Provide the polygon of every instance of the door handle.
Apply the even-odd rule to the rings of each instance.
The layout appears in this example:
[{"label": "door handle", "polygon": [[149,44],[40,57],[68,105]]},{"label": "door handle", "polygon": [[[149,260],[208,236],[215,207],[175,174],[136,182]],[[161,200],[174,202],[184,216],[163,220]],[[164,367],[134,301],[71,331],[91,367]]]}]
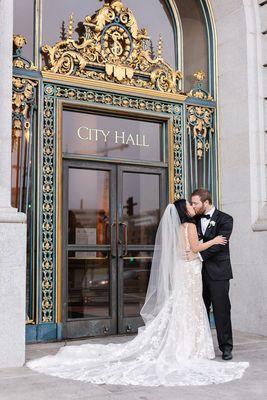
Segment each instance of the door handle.
[{"label": "door handle", "polygon": [[[115,221],[111,224],[110,228],[111,238],[111,244],[110,242],[111,248],[111,255],[112,257],[116,257],[117,256],[116,251],[116,235],[117,237],[116,233],[117,223]],[[115,226],[115,231],[114,236],[112,233]]]},{"label": "door handle", "polygon": [[125,223],[119,223],[121,224],[123,228],[124,244],[124,250],[122,256],[123,257],[125,257],[128,253],[128,225]]}]

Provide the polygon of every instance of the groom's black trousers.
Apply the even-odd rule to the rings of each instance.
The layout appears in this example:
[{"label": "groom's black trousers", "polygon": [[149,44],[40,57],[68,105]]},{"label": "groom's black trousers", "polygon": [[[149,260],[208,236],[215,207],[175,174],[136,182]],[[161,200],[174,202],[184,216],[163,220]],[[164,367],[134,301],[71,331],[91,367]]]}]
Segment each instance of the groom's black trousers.
[{"label": "groom's black trousers", "polygon": [[232,350],[233,346],[232,330],[231,321],[231,305],[229,297],[229,291],[230,285],[229,280],[212,280],[204,267],[202,272],[203,286],[203,298],[207,311],[209,317],[210,313],[211,305],[212,305],[217,335],[219,347],[222,352],[225,350]]}]

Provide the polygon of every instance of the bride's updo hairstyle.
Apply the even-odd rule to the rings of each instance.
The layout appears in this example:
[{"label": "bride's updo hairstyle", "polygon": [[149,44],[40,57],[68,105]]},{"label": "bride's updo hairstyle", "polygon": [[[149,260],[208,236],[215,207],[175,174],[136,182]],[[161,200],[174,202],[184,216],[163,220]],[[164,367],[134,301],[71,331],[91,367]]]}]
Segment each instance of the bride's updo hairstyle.
[{"label": "bride's updo hairstyle", "polygon": [[188,215],[186,204],[188,202],[184,199],[180,199],[178,200],[177,200],[173,203],[175,206],[179,216],[180,220],[182,224],[188,222],[196,224],[196,222],[195,218]]}]

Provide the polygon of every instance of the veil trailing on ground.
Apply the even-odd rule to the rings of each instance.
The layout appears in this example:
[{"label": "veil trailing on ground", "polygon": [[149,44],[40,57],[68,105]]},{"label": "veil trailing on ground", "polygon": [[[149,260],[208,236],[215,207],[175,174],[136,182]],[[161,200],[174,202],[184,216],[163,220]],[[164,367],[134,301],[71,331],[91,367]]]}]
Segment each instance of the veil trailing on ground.
[{"label": "veil trailing on ground", "polygon": [[[169,298],[175,283],[177,284],[177,279],[182,278],[181,263],[185,250],[181,234],[181,222],[176,208],[174,204],[168,204],[162,217],[156,233],[156,237],[149,282],[145,302],[140,313],[145,323],[146,324],[153,320],[157,315]],[[180,271],[177,270],[179,267]]]},{"label": "veil trailing on ground", "polygon": [[157,231],[149,284],[144,305],[141,311],[145,326],[139,329],[135,338],[124,343],[113,343],[105,344],[89,343],[81,345],[69,345],[61,347],[56,355],[44,357],[27,362],[27,366],[32,369],[49,375],[98,384],[155,386],[207,385],[213,383],[221,383],[240,378],[247,367],[248,363],[223,363],[211,361],[214,356],[214,351],[208,319],[202,296],[201,263],[199,259],[191,262],[184,261],[185,239],[186,231],[182,225],[176,207],[169,203],[162,217]]}]

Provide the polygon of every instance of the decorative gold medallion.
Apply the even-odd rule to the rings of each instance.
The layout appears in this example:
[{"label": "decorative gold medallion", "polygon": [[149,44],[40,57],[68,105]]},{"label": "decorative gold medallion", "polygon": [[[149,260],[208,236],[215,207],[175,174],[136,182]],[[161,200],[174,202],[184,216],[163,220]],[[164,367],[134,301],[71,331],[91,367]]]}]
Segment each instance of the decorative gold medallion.
[{"label": "decorative gold medallion", "polygon": [[[162,58],[163,45],[161,36],[159,40],[157,54],[154,53],[152,43],[145,28],[139,30],[134,14],[120,1],[114,1],[106,4],[92,16],[86,16],[84,21],[79,24],[77,29],[78,35],[78,41],[73,40],[74,15],[71,14],[67,35],[60,35],[64,39],[52,46],[46,45],[42,48],[45,64],[44,70],[60,74],[113,82],[171,93],[179,93],[179,81],[182,77],[181,72],[175,70]],[[97,65],[98,71],[94,70]]]}]

